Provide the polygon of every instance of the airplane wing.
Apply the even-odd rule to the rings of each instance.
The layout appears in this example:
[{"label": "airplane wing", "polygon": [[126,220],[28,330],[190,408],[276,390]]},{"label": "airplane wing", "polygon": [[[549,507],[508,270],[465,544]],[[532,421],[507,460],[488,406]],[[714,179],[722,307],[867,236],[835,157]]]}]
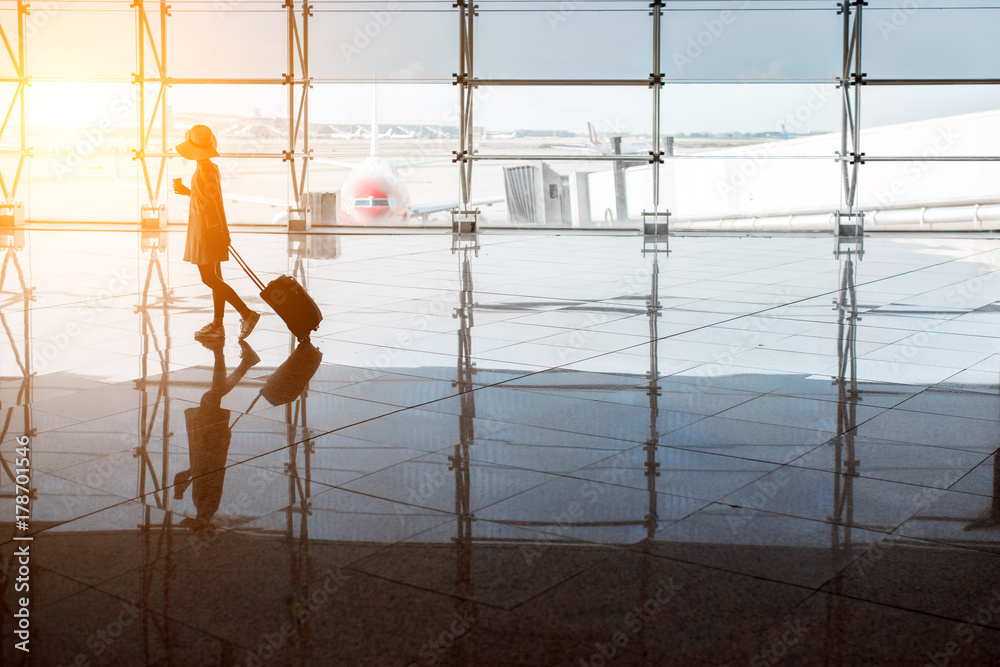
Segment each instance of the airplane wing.
[{"label": "airplane wing", "polygon": [[326,158],[312,158],[313,162],[334,166],[346,169],[352,169],[358,165],[359,161],[349,162],[328,159]]},{"label": "airplane wing", "polygon": [[223,194],[223,199],[234,202],[242,202],[263,204],[275,207],[287,207],[291,205],[290,201],[286,199],[269,198],[238,194]]},{"label": "airplane wing", "polygon": [[[447,162],[452,163],[454,158],[444,157],[436,158],[422,160],[384,160],[397,169],[401,167],[412,167],[430,164]],[[326,158],[312,158],[313,162],[329,165],[346,169],[352,169],[358,165],[361,161],[350,162],[334,160]]]},{"label": "airplane wing", "polygon": [[[455,201],[445,203],[421,205],[410,205],[411,216],[421,217],[425,217],[431,214],[451,210],[457,207],[460,203]],[[483,199],[470,202],[470,206],[486,206],[505,201],[504,197],[497,197],[499,198]]]}]

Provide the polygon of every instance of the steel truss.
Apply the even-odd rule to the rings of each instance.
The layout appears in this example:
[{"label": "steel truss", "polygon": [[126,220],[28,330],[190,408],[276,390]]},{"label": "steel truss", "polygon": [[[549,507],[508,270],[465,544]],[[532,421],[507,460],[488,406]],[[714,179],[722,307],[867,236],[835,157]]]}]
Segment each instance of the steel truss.
[{"label": "steel truss", "polygon": [[[289,144],[281,160],[288,162],[294,204],[288,209],[289,230],[304,230],[306,226],[306,194],[308,167],[311,156],[309,146],[308,119],[308,93],[311,86],[309,75],[309,53],[308,28],[312,7],[307,0],[301,0],[297,13],[295,0],[285,0],[283,7],[287,12],[287,71],[283,76],[283,83],[288,89]],[[301,166],[297,168],[295,158],[300,158]],[[296,65],[301,76],[296,78]],[[297,92],[296,87],[302,88]]]},{"label": "steel truss", "polygon": [[[146,0],[133,0],[132,6],[136,13],[136,39],[137,71],[133,73],[133,84],[138,87],[137,132],[137,148],[133,149],[133,159],[140,162],[147,203],[141,206],[140,221],[155,220],[150,226],[158,228],[166,224],[165,205],[160,203],[167,157],[167,50],[166,27],[170,9],[165,0],[157,2],[158,8],[157,37],[154,33]],[[148,123],[146,98],[147,84],[153,84],[157,93],[155,102],[148,111]],[[147,49],[155,67],[157,77],[146,78]],[[154,131],[159,134],[159,154],[151,153],[150,147],[156,138]],[[154,175],[151,180],[151,167]]]},{"label": "steel truss", "polygon": [[20,149],[0,151],[1,155],[15,155],[19,158],[13,180],[9,182],[0,168],[0,187],[3,193],[3,209],[13,211],[13,207],[21,205],[16,200],[17,193],[26,159],[32,155],[27,143],[27,113],[26,90],[28,85],[26,40],[25,35],[26,19],[29,14],[29,3],[25,0],[17,0],[16,19],[17,44],[15,50],[12,46],[4,24],[0,20],[0,34],[16,75],[14,79],[6,79],[7,82],[16,82],[17,86],[12,96],[0,127],[0,139],[4,135],[17,109],[20,138]]},{"label": "steel truss", "polygon": [[459,88],[459,148],[454,153],[456,162],[459,166],[461,210],[468,211],[471,198],[473,167],[472,157],[475,153],[473,120],[474,94],[476,85],[474,81],[474,28],[478,5],[468,3],[466,0],[457,0],[455,6],[459,12],[459,71],[455,75],[455,83]]},{"label": "steel truss", "polygon": [[864,156],[860,149],[861,115],[861,87],[864,82],[864,74],[861,69],[862,41],[862,8],[867,5],[866,0],[847,0],[839,5],[839,12],[843,17],[843,40],[842,69],[838,84],[842,92],[841,135],[841,149],[837,156],[841,162],[843,194],[842,207],[845,213],[853,213],[857,200],[857,191],[859,168]]}]

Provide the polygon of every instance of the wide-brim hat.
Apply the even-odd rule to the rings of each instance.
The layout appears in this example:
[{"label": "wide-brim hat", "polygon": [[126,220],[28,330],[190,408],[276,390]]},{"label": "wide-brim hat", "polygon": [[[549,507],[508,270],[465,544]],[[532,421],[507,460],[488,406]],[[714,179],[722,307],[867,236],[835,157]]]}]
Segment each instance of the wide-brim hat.
[{"label": "wide-brim hat", "polygon": [[184,142],[176,146],[177,153],[187,159],[195,160],[206,159],[219,156],[216,137],[210,128],[204,125],[196,125],[186,132]]}]

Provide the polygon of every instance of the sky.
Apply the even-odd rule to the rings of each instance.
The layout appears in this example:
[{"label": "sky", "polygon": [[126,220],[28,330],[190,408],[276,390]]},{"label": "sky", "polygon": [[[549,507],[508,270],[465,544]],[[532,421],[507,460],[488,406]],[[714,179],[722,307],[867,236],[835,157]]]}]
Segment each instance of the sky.
[{"label": "sky", "polygon": [[[329,4],[314,0],[316,11],[310,23],[311,121],[367,124],[371,111],[370,81],[378,77],[381,124],[457,124],[458,89],[449,82],[458,65],[458,19],[449,2],[368,2]],[[709,2],[670,2],[663,23],[661,69],[668,79],[830,80],[839,75],[843,23],[833,0]],[[646,78],[652,70],[652,25],[647,2],[577,0],[529,3],[482,0],[476,27],[475,72],[479,78]],[[37,124],[85,125],[118,118],[128,100],[135,63],[134,13],[126,0],[62,2],[33,2],[28,32],[29,72],[40,79],[29,91],[30,119]],[[1000,50],[994,45],[1000,22],[1000,9],[935,9],[952,3],[941,0],[872,0],[865,14],[863,69],[870,78],[947,78],[997,77],[1000,72]],[[233,0],[229,2],[175,2],[168,23],[168,74],[177,77],[279,77],[288,70],[284,13],[247,11],[281,4]],[[662,99],[663,133],[774,131],[782,126],[797,133],[839,130],[840,99],[833,84],[807,83],[679,84],[666,87]],[[652,95],[646,87],[483,87],[473,122],[493,130],[554,129],[585,133],[588,120],[605,130],[648,135],[652,116]],[[1000,108],[1000,86],[955,86],[944,88],[864,88],[864,125],[870,126]],[[168,94],[175,113],[287,114],[287,91],[280,86],[177,85]],[[50,77],[103,79],[102,83],[45,83]],[[0,2],[0,21],[9,26],[13,13]],[[997,6],[988,0],[962,0],[960,6]],[[330,84],[323,79],[358,79],[358,84]],[[68,11],[101,7],[115,11]],[[398,79],[420,83],[386,83]]]}]

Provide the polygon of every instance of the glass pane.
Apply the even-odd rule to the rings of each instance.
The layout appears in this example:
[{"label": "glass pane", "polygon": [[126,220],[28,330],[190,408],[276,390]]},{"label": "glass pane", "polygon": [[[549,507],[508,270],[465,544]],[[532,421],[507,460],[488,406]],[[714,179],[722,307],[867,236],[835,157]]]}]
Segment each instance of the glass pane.
[{"label": "glass pane", "polygon": [[478,78],[647,79],[652,69],[652,25],[647,2],[588,3],[542,2],[533,3],[481,2],[478,21],[475,27],[475,73]]},{"label": "glass pane", "polygon": [[274,10],[255,9],[251,11],[241,8],[241,3],[206,3],[172,6],[167,29],[169,76],[183,78],[280,78],[287,70],[287,12],[281,11],[278,3],[273,4]]},{"label": "glass pane", "polygon": [[105,146],[100,154],[82,154],[74,149],[31,158],[27,193],[30,218],[36,220],[66,222],[138,222],[140,205],[145,201],[145,191],[138,188],[138,164],[127,154],[111,154]]},{"label": "glass pane", "polygon": [[317,79],[365,80],[422,79],[438,79],[450,81],[458,63],[458,15],[451,3],[421,2],[415,9],[402,3],[366,3],[357,2],[329,5],[315,9],[310,24],[310,75]]},{"label": "glass pane", "polygon": [[995,37],[1000,26],[1000,8],[991,0],[974,0],[958,3],[953,8],[946,2],[901,3],[889,0],[873,0],[864,11],[863,47],[863,70],[873,79],[898,78],[997,78],[1000,67],[1000,55],[994,47]]},{"label": "glass pane", "polygon": [[235,85],[191,84],[187,85],[172,85],[169,92],[171,146],[182,141],[186,130],[196,124],[206,124],[214,130],[218,139],[220,153],[276,153],[286,149],[288,142],[288,111],[287,90],[275,85]]},{"label": "glass pane", "polygon": [[841,174],[839,164],[832,160],[800,159],[762,159],[749,149],[742,150],[748,157],[729,159],[685,159],[668,162],[664,183],[665,205],[676,218],[709,221],[720,218],[776,217],[820,213],[837,209],[840,204]]},{"label": "glass pane", "polygon": [[8,149],[12,148],[16,149],[20,149],[20,122],[19,101],[14,97],[18,89],[17,84],[11,83],[0,83],[0,117],[6,114],[12,103],[14,105],[8,125],[0,137],[0,148]]},{"label": "glass pane", "polygon": [[[1000,175],[1000,164],[993,162],[984,163],[908,161],[906,162],[867,163],[861,168],[859,182],[859,205],[865,209],[891,209],[903,207],[931,207],[953,204],[993,203],[997,201],[996,184]],[[918,222],[920,211],[916,210],[912,221]],[[968,210],[968,219],[972,220],[972,211]]]},{"label": "glass pane", "polygon": [[[28,52],[29,74],[34,77],[112,78],[130,80],[136,61],[135,14],[126,3],[120,3],[118,11],[103,5],[102,11],[74,11],[70,3],[31,3],[25,29]],[[16,13],[11,12],[11,20],[4,25],[13,28],[11,34],[16,36]],[[151,25],[158,20],[158,15],[150,18]],[[159,41],[158,26],[154,33]]]},{"label": "glass pane", "polygon": [[128,153],[136,144],[137,88],[130,84],[62,83],[32,83],[28,95],[28,120],[29,142],[39,156],[56,155],[85,157],[113,153]]},{"label": "glass pane", "polygon": [[[12,10],[13,4],[8,2],[0,6],[0,25],[2,25],[6,33],[14,55],[17,56],[18,52],[17,12]],[[12,77],[16,76],[16,68],[10,56],[4,48],[0,53],[0,77]]]},{"label": "glass pane", "polygon": [[661,130],[664,135],[675,137],[675,149],[678,154],[700,152],[736,145],[783,139],[798,142],[791,148],[803,155],[833,155],[834,149],[812,142],[799,142],[801,138],[830,133],[840,133],[841,95],[834,85],[801,84],[693,84],[664,86],[661,104]]},{"label": "glass pane", "polygon": [[832,79],[839,76],[842,56],[843,23],[834,2],[825,6],[794,0],[790,2],[693,2],[668,3],[663,22],[662,70],[669,79]]},{"label": "glass pane", "polygon": [[[649,139],[650,133],[653,94],[645,87],[592,86],[570,87],[496,87],[482,86],[477,91],[474,123],[478,130],[499,135],[515,135],[509,138],[533,138],[541,150],[550,154],[582,153],[599,154],[605,148],[610,149],[607,137],[619,136]],[[597,132],[599,142],[609,146],[596,146],[588,129],[588,122]]]},{"label": "glass pane", "polygon": [[[925,131],[935,132],[934,128],[952,127],[960,136],[949,142],[954,155],[998,155],[993,135],[989,134],[991,118],[1000,106],[1000,86],[895,86],[890,87],[864,87],[862,94],[862,119],[865,130],[863,150],[870,155],[921,155],[928,146],[924,135]],[[907,137],[906,141],[885,140],[890,137]]]},{"label": "glass pane", "polygon": [[[287,210],[293,199],[290,193],[288,166],[279,159],[215,158],[221,172],[223,196],[227,219],[231,225],[248,224],[268,224],[287,225]],[[172,187],[168,202],[169,222],[174,223],[183,223],[187,221],[189,197],[172,194]],[[190,180],[195,168],[195,162],[181,159],[174,159],[169,162],[168,179],[181,178],[185,185],[190,185]]]},{"label": "glass pane", "polygon": [[403,161],[419,161],[441,157],[451,158],[457,147],[459,116],[459,89],[449,84],[379,84],[373,98],[372,84],[356,84],[315,84],[310,93],[310,126],[314,134],[312,147],[315,155],[329,159],[367,157],[371,151],[371,129],[373,118],[373,100],[377,106],[377,121],[379,135],[378,150]]}]

